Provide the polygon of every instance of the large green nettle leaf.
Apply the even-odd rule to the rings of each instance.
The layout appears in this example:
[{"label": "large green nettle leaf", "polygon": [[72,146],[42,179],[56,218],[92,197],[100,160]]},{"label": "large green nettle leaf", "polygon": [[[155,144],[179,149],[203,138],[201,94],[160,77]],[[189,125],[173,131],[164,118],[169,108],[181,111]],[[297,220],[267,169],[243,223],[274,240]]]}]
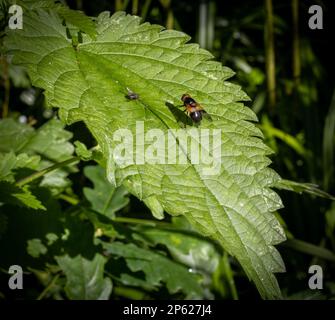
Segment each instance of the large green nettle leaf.
[{"label": "large green nettle leaf", "polygon": [[[227,251],[238,259],[249,277],[253,280],[262,296],[266,298],[280,298],[280,291],[273,273],[284,271],[284,266],[281,257],[273,246],[285,240],[284,232],[272,212],[282,207],[280,199],[270,188],[279,180],[278,175],[268,167],[270,161],[267,156],[272,152],[262,141],[262,134],[251,121],[257,121],[256,115],[241,102],[248,99],[245,93],[237,86],[225,81],[234,74],[230,69],[222,67],[220,63],[211,61],[212,55],[195,44],[185,44],[190,38],[185,34],[146,23],[140,25],[140,18],[118,12],[111,17],[108,12],[104,12],[95,20],[96,32],[94,39],[83,31],[80,38],[82,42],[76,45],[59,15],[54,10],[36,9],[24,13],[24,29],[9,31],[5,43],[9,53],[13,55],[13,63],[26,67],[34,85],[45,89],[48,105],[59,108],[60,118],[68,124],[78,121],[83,121],[95,137],[105,158],[108,179],[117,185],[122,184],[133,194],[142,199],[152,210],[156,217],[161,217],[164,210],[173,215],[183,215],[202,233],[218,240]],[[118,128],[126,128],[136,135],[136,121],[144,121],[146,133],[151,129],[167,130],[181,128],[170,105],[180,105],[180,98],[186,91],[204,106],[213,121],[202,121],[200,128],[222,129],[221,143],[220,170],[216,175],[205,175],[201,164],[134,164],[122,166],[113,162],[113,151],[118,144],[112,137]],[[182,134],[193,141],[195,127],[186,125]],[[140,98],[133,100],[126,99],[127,88],[138,94]],[[177,145],[181,139],[174,137]],[[126,147],[133,148],[132,141]],[[149,147],[147,141],[143,148]],[[189,153],[183,150],[189,158]]]}]

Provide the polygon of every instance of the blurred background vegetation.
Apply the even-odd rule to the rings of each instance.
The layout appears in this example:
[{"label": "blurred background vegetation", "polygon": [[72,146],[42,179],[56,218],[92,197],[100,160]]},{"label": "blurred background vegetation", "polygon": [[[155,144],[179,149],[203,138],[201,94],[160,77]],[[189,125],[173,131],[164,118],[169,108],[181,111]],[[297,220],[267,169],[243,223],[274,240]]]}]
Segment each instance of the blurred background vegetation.
[{"label": "blurred background vegetation", "polygon": [[[234,70],[236,74],[232,81],[242,86],[252,100],[248,104],[259,117],[259,125],[264,133],[266,142],[274,151],[272,167],[284,178],[301,182],[311,182],[331,194],[335,194],[335,163],[334,158],[335,136],[335,71],[333,38],[334,30],[335,1],[299,0],[237,0],[233,1],[217,0],[103,0],[96,1],[67,0],[67,4],[72,8],[84,11],[88,16],[95,16],[105,10],[113,12],[119,10],[140,16],[146,21],[182,31],[190,35],[193,41],[210,51],[216,59]],[[285,207],[278,214],[291,240],[279,247],[287,268],[287,273],[278,275],[279,282],[285,296],[291,298],[335,298],[335,270],[334,261],[335,243],[335,202],[307,195],[280,192]],[[24,122],[42,124],[52,117],[52,110],[45,109],[43,95],[39,89],[31,87],[29,80],[22,70],[11,66],[3,59],[0,71],[2,79],[0,100],[2,117],[7,117],[9,113]],[[231,279],[231,269],[227,265],[227,257],[223,256],[220,268],[213,277],[215,298],[258,298],[257,293],[237,268],[232,266],[238,294],[234,291],[235,284],[227,291],[222,283]],[[324,267],[324,290],[313,292],[307,288],[308,276],[308,267],[312,264],[318,264]],[[308,8],[315,3],[323,7],[323,30],[311,30],[308,26]],[[82,140],[89,146],[95,145],[91,137],[80,123],[66,128],[74,133],[73,140]],[[136,213],[134,217],[151,217],[146,208],[132,197],[127,211]],[[69,175],[75,183],[73,187],[78,194],[86,182],[81,171]],[[154,294],[156,298],[166,297],[164,290]]]}]

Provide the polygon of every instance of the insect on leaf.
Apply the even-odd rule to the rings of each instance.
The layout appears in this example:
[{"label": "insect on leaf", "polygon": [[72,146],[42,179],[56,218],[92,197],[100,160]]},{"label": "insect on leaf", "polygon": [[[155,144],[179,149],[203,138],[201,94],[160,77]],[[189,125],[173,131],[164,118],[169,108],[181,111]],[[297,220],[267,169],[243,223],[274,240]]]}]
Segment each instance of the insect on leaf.
[{"label": "insect on leaf", "polygon": [[[140,18],[119,12],[111,16],[109,12],[102,12],[95,21],[96,33],[95,40],[83,32],[82,42],[75,46],[67,36],[66,26],[62,25],[62,18],[53,10],[37,10],[25,13],[25,27],[21,32],[9,31],[4,43],[9,54],[13,55],[13,63],[25,66],[35,86],[44,88],[48,105],[58,107],[61,119],[68,124],[82,120],[96,139],[105,158],[107,178],[116,185],[123,184],[129,191],[154,209],[156,216],[161,217],[163,211],[173,215],[184,215],[198,231],[219,241],[225,250],[237,258],[264,298],[280,298],[281,294],[274,273],[284,271],[284,264],[274,245],[285,240],[285,235],[273,212],[282,206],[281,200],[271,188],[281,178],[269,167],[271,150],[262,142],[262,133],[251,121],[257,121],[256,115],[242,103],[249,99],[240,87],[226,81],[234,74],[231,70],[212,60],[212,55],[195,44],[187,44],[190,38],[182,33],[146,23],[140,24]],[[220,164],[219,171],[214,175],[204,174],[203,165],[190,163],[190,151],[183,150],[188,161],[184,164],[136,163],[128,165],[120,165],[114,161],[113,153],[118,144],[112,136],[119,129],[129,129],[133,137],[142,138],[135,131],[143,123],[143,135],[152,129],[165,133],[170,129],[180,129],[180,125],[166,104],[179,105],[181,96],[187,92],[211,115],[212,122],[202,122],[199,127],[185,126],[181,135],[194,142],[204,151],[203,143],[193,137],[196,129],[220,129],[220,147],[222,151],[217,159]],[[128,87],[137,94],[139,99],[130,100],[125,97]],[[125,142],[127,150],[132,150],[135,140]],[[141,144],[145,149],[151,145],[146,141]],[[180,142],[180,137],[174,136],[175,145]],[[136,154],[141,155],[141,151],[137,149]]]}]

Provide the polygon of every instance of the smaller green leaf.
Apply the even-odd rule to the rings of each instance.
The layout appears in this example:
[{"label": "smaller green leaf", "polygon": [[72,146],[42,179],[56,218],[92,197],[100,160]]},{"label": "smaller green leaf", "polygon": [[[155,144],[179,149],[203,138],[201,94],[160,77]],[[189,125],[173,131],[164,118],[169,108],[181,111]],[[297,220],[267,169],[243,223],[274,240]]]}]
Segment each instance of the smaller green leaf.
[{"label": "smaller green leaf", "polygon": [[13,152],[10,152],[6,153],[0,153],[0,180],[2,180],[14,182],[14,179],[12,171],[16,166],[16,156]]},{"label": "smaller green leaf", "polygon": [[138,278],[127,273],[122,273],[119,279],[118,277],[118,280],[124,285],[130,287],[136,287],[141,288],[148,291],[153,291],[151,292],[157,291],[157,286],[153,285],[153,284],[148,282],[145,280]]},{"label": "smaller green leaf", "polygon": [[36,130],[28,125],[20,123],[12,119],[4,119],[0,121],[0,133],[1,139],[0,152],[5,153],[9,152],[20,153],[27,153],[28,155],[37,154],[46,158],[46,159],[59,162],[64,160],[73,154],[74,148],[72,144],[68,141],[72,136],[71,132],[64,130],[64,126],[58,119],[52,119]]},{"label": "smaller green leaf", "polygon": [[327,249],[307,242],[297,239],[290,239],[285,242],[282,245],[304,253],[324,259],[332,261],[335,261],[335,254],[331,251]]},{"label": "smaller green leaf", "polygon": [[69,23],[90,36],[94,40],[96,36],[96,28],[94,23],[91,18],[87,17],[82,11],[74,10],[69,9],[69,8],[64,6],[60,6],[58,9],[58,13],[65,19],[65,21]]},{"label": "smaller green leaf", "polygon": [[46,209],[38,199],[30,192],[29,187],[28,185],[21,188],[19,193],[14,193],[13,196],[17,198],[19,200],[26,206],[31,208],[37,210],[37,209],[46,210]]},{"label": "smaller green leaf", "polygon": [[36,210],[40,209],[42,210],[46,210],[42,203],[37,199],[35,195],[33,195],[29,189],[29,186],[25,186],[21,188],[17,186],[12,183],[5,181],[0,181],[0,203],[6,203],[14,205],[18,205],[18,206],[31,208]]},{"label": "smaller green leaf", "polygon": [[47,248],[42,242],[41,239],[32,239],[28,241],[27,251],[32,257],[37,258],[41,255],[42,255],[46,254],[48,249]]},{"label": "smaller green leaf", "polygon": [[153,245],[161,244],[165,245],[174,259],[190,267],[195,270],[209,272],[207,273],[212,273],[217,267],[221,258],[214,245],[205,239],[201,239],[200,235],[197,237],[187,234],[170,230],[166,230],[146,227],[144,228],[137,228],[141,235],[134,234],[134,238],[148,242],[148,239]]},{"label": "smaller green leaf", "polygon": [[9,119],[4,119],[0,121],[0,136],[1,138],[0,151],[5,153],[11,151],[16,152],[21,150],[25,145],[34,135],[34,129],[27,124],[23,124],[18,122],[13,119],[7,118]]},{"label": "smaller green leaf", "polygon": [[82,160],[87,161],[91,160],[93,155],[92,151],[88,150],[86,146],[82,143],[79,141],[75,141],[74,143],[75,147],[75,151],[76,153]]},{"label": "smaller green leaf", "polygon": [[156,287],[160,286],[161,282],[165,283],[170,293],[175,293],[180,290],[185,293],[186,293],[188,298],[201,298],[203,294],[198,275],[189,271],[186,267],[171,260],[165,256],[147,249],[141,248],[133,244],[126,244],[119,242],[115,242],[111,243],[101,242],[104,248],[107,252],[119,257],[123,257],[125,259],[128,266],[132,272],[143,271],[146,277],[146,282],[150,285]]},{"label": "smaller green leaf", "polygon": [[39,168],[41,157],[38,155],[29,155],[25,153],[21,153],[17,155],[16,160],[16,164],[15,168],[27,168],[35,170]]},{"label": "smaller green leaf", "polygon": [[72,133],[68,131],[64,130],[64,125],[58,119],[52,119],[46,123],[35,131],[35,133],[24,147],[23,150],[28,153],[35,153],[40,155],[50,160],[57,162],[64,161],[72,155],[74,151],[74,147],[69,141],[72,137]]},{"label": "smaller green leaf", "polygon": [[0,153],[0,180],[3,180],[11,182],[15,182],[14,174],[14,170],[20,168],[27,168],[36,170],[38,168],[40,161],[40,156],[30,156],[24,153],[21,153],[17,155],[11,151],[7,153]]},{"label": "smaller green leaf", "polygon": [[59,194],[64,190],[71,185],[71,181],[67,178],[68,172],[64,169],[59,169],[51,171],[43,176],[43,180],[41,181],[40,186],[43,187],[48,188],[54,194]]},{"label": "smaller green leaf", "polygon": [[94,189],[88,188],[84,188],[84,194],[91,204],[93,209],[98,212],[110,218],[113,218],[116,211],[120,210],[128,204],[129,200],[127,196],[128,192],[123,186],[116,188],[110,184],[106,178],[105,171],[102,167],[98,166],[86,166],[84,169],[84,174],[92,181],[94,185]]},{"label": "smaller green leaf", "polygon": [[66,275],[67,281],[65,289],[67,295],[69,299],[78,300],[108,300],[112,290],[112,283],[110,279],[103,277],[104,271],[105,259],[102,255],[96,254],[93,260],[89,260],[79,255],[73,258],[68,255],[55,257],[57,262]]},{"label": "smaller green leaf", "polygon": [[84,214],[86,215],[93,225],[96,231],[96,235],[102,235],[107,236],[111,238],[115,238],[118,234],[113,225],[111,220],[107,217],[98,213],[95,211],[87,210],[83,210]]},{"label": "smaller green leaf", "polygon": [[151,211],[153,215],[156,219],[160,220],[164,219],[164,210],[160,203],[157,199],[156,197],[149,197],[143,200],[143,201],[148,207]]},{"label": "smaller green leaf", "polygon": [[311,183],[301,183],[284,179],[278,181],[275,185],[276,188],[295,192],[300,194],[304,192],[316,196],[332,200],[335,200],[335,197],[317,187],[319,186]]},{"label": "smaller green leaf", "polygon": [[[71,132],[64,130],[64,126],[58,119],[52,119],[37,129],[36,130],[28,125],[17,122],[12,119],[5,119],[0,121],[0,135],[3,142],[0,147],[0,180],[4,180],[14,182],[14,169],[21,168],[27,168],[35,170],[42,170],[56,163],[61,162],[71,157],[74,151],[74,146],[68,141],[73,136]],[[60,193],[70,185],[70,181],[67,177],[69,173],[75,170],[75,166],[71,166],[58,169],[48,173],[44,176],[40,185],[49,188],[55,194]]]}]

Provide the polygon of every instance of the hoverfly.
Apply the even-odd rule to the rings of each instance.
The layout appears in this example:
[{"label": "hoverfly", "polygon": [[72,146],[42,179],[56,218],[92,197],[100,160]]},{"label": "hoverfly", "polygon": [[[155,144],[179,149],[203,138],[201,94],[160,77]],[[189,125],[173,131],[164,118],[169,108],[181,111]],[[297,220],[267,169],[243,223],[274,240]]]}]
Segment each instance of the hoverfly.
[{"label": "hoverfly", "polygon": [[184,104],[185,110],[194,123],[198,123],[202,120],[203,116],[203,115],[207,114],[207,113],[200,104],[195,101],[189,94],[183,94],[181,98]]}]

